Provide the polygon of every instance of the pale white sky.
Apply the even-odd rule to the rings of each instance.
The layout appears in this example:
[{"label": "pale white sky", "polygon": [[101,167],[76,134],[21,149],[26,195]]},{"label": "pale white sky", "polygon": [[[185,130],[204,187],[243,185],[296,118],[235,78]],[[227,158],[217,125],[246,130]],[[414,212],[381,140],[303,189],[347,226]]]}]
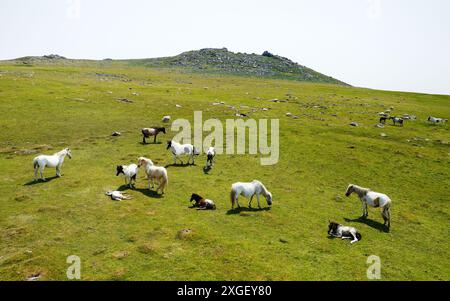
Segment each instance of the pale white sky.
[{"label": "pale white sky", "polygon": [[71,58],[143,58],[175,55],[184,51],[209,47],[225,47],[234,52],[261,53],[265,50],[284,56],[304,65],[353,85],[379,89],[450,94],[450,0],[235,0],[0,0],[0,59],[9,59],[23,56],[55,53]]}]

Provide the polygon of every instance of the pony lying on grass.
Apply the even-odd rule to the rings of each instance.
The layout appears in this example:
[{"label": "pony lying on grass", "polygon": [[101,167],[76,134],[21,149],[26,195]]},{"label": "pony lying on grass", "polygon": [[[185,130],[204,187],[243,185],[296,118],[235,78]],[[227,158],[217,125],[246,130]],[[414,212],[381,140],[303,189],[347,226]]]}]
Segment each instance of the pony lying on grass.
[{"label": "pony lying on grass", "polygon": [[155,166],[151,160],[147,158],[141,156],[138,160],[138,165],[140,166],[144,166],[144,169],[146,173],[149,185],[149,190],[151,190],[154,186],[155,182],[159,184],[159,185],[156,190],[156,194],[160,190],[162,195],[163,193],[164,195],[164,191],[168,184],[168,176],[166,168],[158,166]]},{"label": "pony lying on grass", "polygon": [[390,228],[391,219],[390,215],[391,199],[387,195],[380,193],[371,191],[370,189],[361,187],[353,184],[350,184],[347,189],[345,194],[348,198],[352,193],[356,193],[361,201],[363,206],[363,213],[362,217],[368,217],[368,205],[375,207],[382,207],[382,216],[384,220],[384,226],[386,223],[388,228]]},{"label": "pony lying on grass", "polygon": [[[171,149],[169,150],[173,153],[174,164],[176,164],[176,161],[179,155],[187,155],[189,156],[187,164],[189,164],[189,163],[192,158],[192,164],[194,164],[194,156],[198,156],[200,153],[193,145],[189,144],[180,144],[172,140],[167,142],[167,150]],[[184,164],[182,160],[178,159],[180,160],[182,164]]]},{"label": "pony lying on grass", "polygon": [[165,134],[166,134],[166,129],[163,127],[157,127],[153,128],[143,128],[141,131],[143,135],[143,143],[146,144],[146,138],[148,138],[152,136],[154,137],[154,139],[153,143],[156,143],[156,139],[158,134],[161,132]]},{"label": "pony lying on grass", "polygon": [[351,243],[353,244],[354,243],[358,241],[362,238],[361,234],[358,232],[356,228],[342,225],[332,221],[329,222],[328,230],[328,234],[331,236],[340,238],[345,239],[352,239]]},{"label": "pony lying on grass", "polygon": [[194,203],[192,207],[189,208],[197,208],[197,210],[208,210],[206,209],[214,210],[216,209],[216,205],[215,204],[212,200],[206,199],[197,194],[193,193],[191,196],[190,201],[192,204],[192,201],[195,201],[195,205]]},{"label": "pony lying on grass", "polygon": [[432,117],[434,116],[429,116],[427,120],[428,122],[435,123],[435,124],[447,122],[448,121],[447,119]]},{"label": "pony lying on grass", "polygon": [[132,197],[126,194],[119,191],[110,191],[106,192],[106,195],[110,196],[112,200],[118,201],[123,200],[128,200],[132,199]]},{"label": "pony lying on grass", "polygon": [[125,165],[119,165],[116,167],[117,171],[116,176],[119,176],[121,173],[124,174],[125,182],[126,185],[129,185],[130,188],[133,188],[133,181],[135,184],[138,171],[138,166],[135,164],[131,164],[127,166]]},{"label": "pony lying on grass", "polygon": [[230,196],[232,207],[234,210],[235,203],[239,209],[240,207],[238,201],[238,197],[241,195],[249,199],[248,207],[251,208],[251,204],[252,200],[255,195],[257,196],[258,207],[261,208],[260,203],[260,195],[262,194],[266,199],[268,205],[271,206],[272,204],[272,195],[261,182],[257,180],[253,180],[252,182],[248,183],[239,182],[232,184]]},{"label": "pony lying on grass", "polygon": [[37,174],[39,169],[42,181],[46,181],[43,174],[45,167],[56,167],[56,176],[61,178],[61,168],[66,155],[71,159],[72,157],[71,149],[67,148],[51,156],[47,155],[39,155],[33,159],[34,175],[35,181],[37,181]]}]

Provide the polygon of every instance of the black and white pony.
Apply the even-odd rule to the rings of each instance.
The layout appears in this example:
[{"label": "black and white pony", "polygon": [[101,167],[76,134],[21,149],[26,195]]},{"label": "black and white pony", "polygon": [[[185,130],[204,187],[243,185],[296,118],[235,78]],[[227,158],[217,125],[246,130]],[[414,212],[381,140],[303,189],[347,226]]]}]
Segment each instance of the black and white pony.
[{"label": "black and white pony", "polygon": [[195,202],[191,208],[197,208],[197,210],[214,210],[216,209],[216,205],[215,204],[212,200],[206,199],[197,194],[193,193],[191,196],[190,200],[191,204],[194,200]]},{"label": "black and white pony", "polygon": [[362,238],[361,234],[358,232],[356,228],[347,226],[344,226],[336,222],[330,221],[329,220],[328,233],[331,236],[336,237],[344,239],[352,239],[351,243],[353,244],[354,243],[358,241]]},{"label": "black and white pony", "polygon": [[447,122],[448,120],[449,119],[438,118],[430,116],[429,116],[427,120],[427,121],[435,124]]},{"label": "black and white pony", "polygon": [[394,127],[397,123],[398,124],[402,126],[403,126],[404,119],[399,117],[389,117],[389,119],[393,121],[393,122]]},{"label": "black and white pony", "polygon": [[[192,160],[192,164],[194,164],[194,156],[198,156],[200,153],[197,149],[196,147],[191,144],[180,144],[172,140],[167,142],[167,150],[171,149],[169,150],[173,153],[174,164],[176,164],[176,161],[179,155],[187,155],[189,156],[187,164]],[[182,160],[178,159],[180,160],[182,164],[184,164]]]},{"label": "black and white pony", "polygon": [[118,165],[116,168],[117,171],[116,176],[118,176],[123,173],[125,180],[125,184],[130,186],[128,187],[133,188],[134,185],[133,182],[135,183],[138,172],[138,166],[135,164],[131,164],[127,166],[125,165]]},{"label": "black and white pony", "polygon": [[213,165],[213,161],[216,154],[214,147],[209,147],[206,154],[207,154],[206,168],[207,167],[212,167]]},{"label": "black and white pony", "polygon": [[165,134],[166,134],[166,129],[163,127],[157,127],[153,128],[144,128],[141,130],[143,137],[143,143],[146,144],[146,138],[148,138],[152,136],[154,137],[154,142],[152,143],[156,143],[156,139],[158,134],[161,132]]}]

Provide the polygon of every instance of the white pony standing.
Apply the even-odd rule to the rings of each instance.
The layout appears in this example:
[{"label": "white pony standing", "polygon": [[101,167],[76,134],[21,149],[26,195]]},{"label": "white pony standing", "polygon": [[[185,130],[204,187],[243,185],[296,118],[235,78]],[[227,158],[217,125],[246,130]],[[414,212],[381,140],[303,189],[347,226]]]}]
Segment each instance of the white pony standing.
[{"label": "white pony standing", "polygon": [[387,195],[380,193],[369,190],[371,189],[361,187],[357,185],[351,184],[347,188],[345,196],[349,197],[353,192],[357,194],[359,198],[362,202],[363,208],[363,213],[362,217],[368,217],[368,205],[374,207],[382,207],[382,216],[384,220],[384,226],[386,223],[388,228],[390,228],[390,223],[391,219],[390,215],[391,199]]},{"label": "white pony standing", "polygon": [[42,181],[46,181],[43,174],[45,167],[56,167],[56,176],[61,178],[61,167],[63,163],[66,156],[68,156],[71,160],[72,156],[71,149],[67,148],[51,156],[47,155],[40,155],[34,158],[33,162],[35,181],[37,181],[37,174],[39,169]]},{"label": "white pony standing", "polygon": [[159,184],[158,189],[157,187],[156,192],[161,189],[161,194],[164,194],[164,189],[167,187],[168,183],[168,176],[166,168],[158,166],[155,166],[153,162],[149,159],[144,157],[140,157],[138,160],[138,164],[139,166],[143,166],[146,173],[149,185],[149,190],[151,190],[154,186],[155,181]]},{"label": "white pony standing", "polygon": [[254,196],[256,195],[259,209],[261,208],[260,203],[260,195],[262,194],[266,199],[268,205],[271,206],[272,204],[272,195],[261,182],[257,180],[252,180],[254,181],[247,183],[239,182],[232,184],[231,189],[230,198],[233,210],[235,203],[239,209],[240,207],[238,201],[238,197],[241,195],[249,199],[248,207],[251,208],[251,203]]},{"label": "white pony standing", "polygon": [[[172,140],[167,142],[167,148],[168,150],[169,148],[173,155],[174,163],[175,164],[176,164],[176,160],[178,156],[183,155],[187,155],[189,156],[187,164],[189,164],[189,163],[192,158],[192,164],[194,164],[194,156],[197,156],[201,153],[191,144],[180,144]],[[180,160],[182,164],[184,164],[182,160],[178,159]]]}]

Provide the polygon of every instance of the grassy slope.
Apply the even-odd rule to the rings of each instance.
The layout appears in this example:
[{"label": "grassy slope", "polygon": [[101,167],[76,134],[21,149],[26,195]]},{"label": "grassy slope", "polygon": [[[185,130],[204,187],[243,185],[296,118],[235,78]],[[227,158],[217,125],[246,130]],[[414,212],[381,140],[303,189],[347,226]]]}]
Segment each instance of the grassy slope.
[{"label": "grassy slope", "polygon": [[[213,77],[137,68],[133,69],[47,66],[23,67],[0,65],[0,171],[0,279],[23,279],[36,272],[42,273],[44,279],[65,279],[67,255],[75,254],[82,258],[82,279],[225,280],[364,280],[367,268],[366,259],[371,253],[380,256],[382,261],[382,277],[386,280],[450,279],[449,256],[449,146],[435,141],[449,139],[448,126],[431,126],[422,121],[429,115],[450,117],[450,97],[388,92],[288,81],[248,79],[240,77]],[[233,118],[234,112],[223,106],[211,106],[213,101],[224,101],[229,104],[272,109],[251,114],[255,118],[280,118],[280,162],[273,166],[261,167],[257,156],[219,156],[212,172],[208,176],[202,172],[203,156],[195,167],[169,167],[170,186],[164,198],[150,197],[141,173],[133,201],[112,202],[103,194],[106,190],[119,188],[124,181],[114,175],[115,164],[135,162],[138,156],[146,155],[161,165],[171,164],[171,156],[163,145],[140,145],[139,128],[159,123],[161,116],[169,114],[176,118],[193,119],[192,110],[202,110],[204,117]],[[347,184],[353,182],[387,193],[393,200],[391,233],[378,230],[381,219],[379,210],[371,209],[368,223],[345,222],[345,218],[354,219],[361,214],[360,204],[354,195],[349,199],[342,197]],[[229,186],[236,181],[248,181],[257,178],[264,182],[275,196],[272,210],[229,214]],[[65,162],[62,178],[30,186],[32,178],[31,160],[36,154],[22,155],[19,150],[32,149],[53,153],[68,145],[73,149],[74,158]],[[326,233],[328,218],[356,226],[363,233],[363,240],[354,245],[338,240],[328,239]],[[406,123],[404,128],[388,126],[384,129],[374,128],[376,113],[394,105],[396,113],[416,114],[420,120]],[[200,212],[188,209],[188,198],[193,191],[217,201],[218,209],[214,212]],[[176,240],[177,231],[185,228],[194,229],[192,240]],[[126,75],[132,81],[94,76],[95,72]],[[287,103],[271,103],[265,100],[285,97],[286,92],[298,97]],[[117,97],[127,97],[134,100],[133,105],[116,102]],[[283,116],[289,111],[302,117],[298,121]],[[121,138],[108,137],[115,130],[124,132]],[[362,125],[356,129],[347,125],[355,120]],[[169,133],[158,138],[163,142],[175,134]],[[429,139],[409,142],[414,136]],[[51,177],[55,171],[47,169],[46,175]],[[380,132],[387,133],[387,138],[380,138]],[[327,109],[313,108],[323,104]]]}]

